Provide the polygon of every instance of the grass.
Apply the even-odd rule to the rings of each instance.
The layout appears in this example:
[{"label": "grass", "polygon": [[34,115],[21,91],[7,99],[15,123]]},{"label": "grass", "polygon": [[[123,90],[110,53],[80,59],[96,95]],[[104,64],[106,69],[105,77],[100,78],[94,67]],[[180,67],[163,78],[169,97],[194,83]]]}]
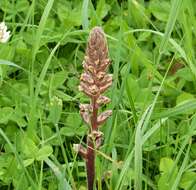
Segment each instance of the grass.
[{"label": "grass", "polygon": [[12,35],[8,43],[0,45],[0,168],[0,190],[24,190],[28,189],[43,190],[61,190],[65,189],[86,190],[86,178],[85,165],[83,159],[73,151],[72,144],[81,143],[85,146],[87,127],[79,116],[79,103],[88,101],[86,97],[78,91],[79,77],[82,71],[82,63],[88,35],[91,28],[97,25],[101,25],[107,35],[112,63],[109,70],[113,75],[113,85],[107,94],[113,101],[104,109],[113,109],[113,115],[101,129],[104,134],[104,142],[97,154],[96,164],[97,190],[123,190],[127,189],[142,190],[196,190],[196,144],[195,140],[196,80],[195,52],[196,20],[195,11],[196,3],[192,0],[164,0],[139,1],[134,0],[124,1],[109,0],[90,1],[34,0],[30,1],[26,0],[15,1],[9,0],[0,0],[0,21],[5,21]]}]

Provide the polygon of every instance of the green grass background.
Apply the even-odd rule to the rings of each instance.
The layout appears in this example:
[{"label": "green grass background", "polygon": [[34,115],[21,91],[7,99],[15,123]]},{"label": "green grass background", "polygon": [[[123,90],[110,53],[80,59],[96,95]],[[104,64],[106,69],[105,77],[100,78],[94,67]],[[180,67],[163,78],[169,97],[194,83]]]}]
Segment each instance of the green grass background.
[{"label": "green grass background", "polygon": [[81,157],[74,152],[72,146],[75,142],[85,144],[85,136],[88,128],[83,122],[79,114],[79,103],[88,102],[88,98],[78,91],[79,78],[82,71],[82,63],[90,29],[95,26],[102,26],[107,36],[110,58],[113,62],[108,72],[113,73],[113,85],[106,94],[113,100],[108,107],[113,110],[113,115],[101,129],[104,134],[104,144],[97,153],[96,166],[97,190],[196,190],[196,95],[196,60],[195,56],[196,44],[196,0],[93,0],[0,0],[0,21],[5,21],[12,35],[8,43],[0,45],[0,190],[86,190],[85,164]]}]

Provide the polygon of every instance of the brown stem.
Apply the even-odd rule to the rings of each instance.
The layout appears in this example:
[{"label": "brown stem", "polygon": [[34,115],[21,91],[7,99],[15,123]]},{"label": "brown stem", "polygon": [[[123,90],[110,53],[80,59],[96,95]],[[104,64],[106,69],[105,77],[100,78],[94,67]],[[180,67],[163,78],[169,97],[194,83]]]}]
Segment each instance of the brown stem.
[{"label": "brown stem", "polygon": [[86,162],[87,174],[88,186],[88,190],[93,190],[94,183],[95,173],[95,154],[94,147],[94,143],[88,136],[88,141],[87,156]]},{"label": "brown stem", "polygon": [[93,130],[97,131],[98,128],[97,123],[97,111],[98,113],[97,99],[98,98],[94,97],[92,99],[92,106],[93,110],[91,120],[91,126],[92,126],[91,130],[93,131]]},{"label": "brown stem", "polygon": [[97,103],[97,99],[98,98],[94,97],[92,99],[92,109],[91,123],[90,136],[88,136],[87,141],[87,146],[88,144],[87,151],[87,157],[86,162],[87,174],[88,186],[88,190],[93,190],[94,183],[95,177],[95,151],[94,140],[95,140],[93,136],[93,131],[97,131],[98,130],[97,119],[98,108]]}]

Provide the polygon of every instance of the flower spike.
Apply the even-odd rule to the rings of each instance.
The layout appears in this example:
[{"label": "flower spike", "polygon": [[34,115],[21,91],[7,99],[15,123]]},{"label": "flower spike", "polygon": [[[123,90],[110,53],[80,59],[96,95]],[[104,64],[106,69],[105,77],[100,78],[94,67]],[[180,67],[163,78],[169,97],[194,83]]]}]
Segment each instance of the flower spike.
[{"label": "flower spike", "polygon": [[103,135],[101,131],[99,131],[99,126],[103,124],[112,113],[112,110],[106,111],[98,115],[98,110],[101,106],[106,104],[110,102],[110,99],[107,97],[102,95],[112,84],[112,75],[107,74],[107,69],[111,62],[110,61],[108,55],[108,50],[107,43],[104,32],[103,32],[102,28],[98,27],[94,27],[90,33],[89,39],[83,63],[84,73],[81,74],[80,81],[79,90],[85,94],[91,99],[90,104],[80,104],[80,113],[84,121],[90,126],[88,135],[87,136],[87,149],[85,149],[79,145],[74,145],[74,149],[86,160],[87,178],[88,184],[88,190],[93,190],[94,183],[95,179],[95,162],[96,150],[101,146],[102,140]]}]

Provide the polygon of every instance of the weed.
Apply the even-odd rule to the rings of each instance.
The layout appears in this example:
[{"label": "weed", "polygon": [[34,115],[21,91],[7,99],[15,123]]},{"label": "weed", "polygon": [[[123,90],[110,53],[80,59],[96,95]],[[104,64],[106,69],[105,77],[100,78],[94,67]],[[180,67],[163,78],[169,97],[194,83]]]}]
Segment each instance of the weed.
[{"label": "weed", "polygon": [[108,56],[108,51],[107,42],[105,38],[104,33],[100,27],[95,27],[91,31],[86,52],[84,63],[83,61],[84,72],[81,76],[79,89],[83,92],[88,96],[89,96],[91,100],[90,104],[80,104],[80,113],[83,119],[90,127],[89,132],[87,136],[87,149],[78,144],[73,145],[77,151],[86,161],[87,174],[88,182],[88,189],[93,190],[95,174],[95,155],[96,151],[101,145],[102,138],[102,134],[99,130],[100,124],[101,126],[112,113],[112,111],[108,110],[104,112],[99,114],[98,111],[100,107],[110,102],[110,98],[100,95],[103,93],[111,86],[112,82],[112,76],[105,73],[110,63]]},{"label": "weed", "polygon": [[[87,178],[93,183],[96,190],[122,190],[126,189],[143,190],[196,190],[196,144],[195,140],[196,130],[196,101],[195,97],[196,91],[195,41],[196,31],[196,1],[192,0],[129,0],[125,1],[107,0],[92,1],[88,0],[30,0],[0,0],[0,126],[0,190],[7,190],[72,190],[85,190]],[[91,92],[97,94],[97,86],[90,85],[93,78],[89,76],[88,68],[83,68],[81,64],[85,56],[90,57],[91,50],[85,50],[89,32],[95,26],[101,26],[105,33],[109,50],[108,54],[112,63],[109,67],[108,72],[113,74],[112,86],[95,102],[104,101],[108,102],[106,96],[111,98],[111,103],[100,107],[97,111],[97,119],[104,110],[112,110],[112,115],[103,123],[101,128],[93,124],[86,111],[91,112],[92,106],[81,105],[81,115],[90,124],[88,128],[80,115],[79,103],[89,104],[89,98],[82,92],[77,91],[79,83],[91,100],[90,105],[94,102]],[[91,151],[93,168],[86,176],[86,161],[74,152],[73,145],[77,143],[75,147],[86,157],[87,152]],[[111,85],[111,77],[107,77],[107,84]],[[86,66],[90,66],[90,62],[85,58]],[[99,148],[102,134],[104,135],[102,144]],[[92,57],[93,63],[97,63],[95,57]],[[8,30],[11,34],[8,39]]]}]

